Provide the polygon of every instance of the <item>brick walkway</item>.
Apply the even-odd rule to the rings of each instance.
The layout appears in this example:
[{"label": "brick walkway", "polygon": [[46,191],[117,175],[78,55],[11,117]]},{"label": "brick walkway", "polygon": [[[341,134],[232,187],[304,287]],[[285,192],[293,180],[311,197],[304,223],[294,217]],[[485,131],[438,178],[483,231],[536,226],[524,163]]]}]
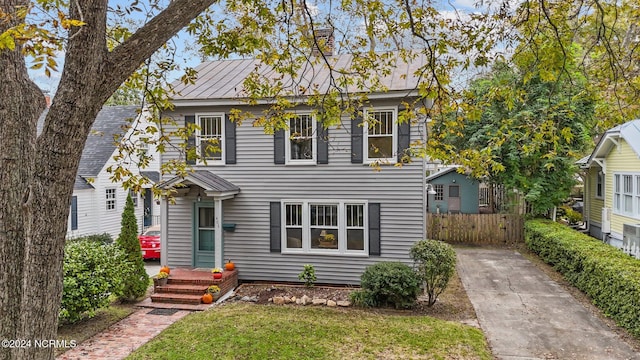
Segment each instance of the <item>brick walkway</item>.
[{"label": "brick walkway", "polygon": [[161,332],[170,325],[190,313],[190,311],[178,310],[172,315],[162,315],[148,314],[157,309],[142,308],[119,322],[113,325],[104,332],[93,337],[80,344],[75,348],[71,349],[60,356],[56,359],[63,360],[74,360],[78,359],[87,360],[116,360],[123,359],[135,350],[150,340]]}]

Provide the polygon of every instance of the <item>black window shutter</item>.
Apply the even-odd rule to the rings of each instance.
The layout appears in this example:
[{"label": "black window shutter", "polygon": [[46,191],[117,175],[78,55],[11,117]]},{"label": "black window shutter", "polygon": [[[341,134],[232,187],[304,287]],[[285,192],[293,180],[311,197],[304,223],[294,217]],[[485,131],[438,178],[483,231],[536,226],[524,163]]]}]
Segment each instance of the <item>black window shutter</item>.
[{"label": "black window shutter", "polygon": [[281,252],[281,202],[270,202],[270,252]]},{"label": "black window shutter", "polygon": [[[195,133],[191,133],[187,139],[187,142],[185,150],[186,155],[186,163],[189,165],[195,165],[196,161],[194,154],[190,155],[188,153],[195,151]],[[195,123],[195,115],[186,115],[185,118],[185,126]]]},{"label": "black window shutter", "polygon": [[368,203],[369,237],[369,255],[380,255],[381,251],[380,240],[380,203]]},{"label": "black window shutter", "polygon": [[225,119],[225,152],[226,164],[236,164],[236,123],[231,121],[228,114],[226,114]]},{"label": "black window shutter", "polygon": [[363,164],[363,127],[358,125],[362,123],[363,119],[361,116],[359,116],[352,120],[351,129],[351,152],[352,154],[351,159],[351,163],[356,163]]},{"label": "black window shutter", "polygon": [[274,134],[274,164],[285,164],[285,130],[276,130]]},{"label": "black window shutter", "polygon": [[410,121],[406,121],[398,124],[398,141],[397,162],[402,162],[403,155],[407,154],[407,151],[410,147]]},{"label": "black window shutter", "polygon": [[78,228],[78,211],[77,196],[72,196],[71,209],[71,230],[77,230]]},{"label": "black window shutter", "polygon": [[329,129],[325,128],[322,122],[318,120],[317,125],[317,164],[328,164],[328,159],[329,139],[328,135]]}]

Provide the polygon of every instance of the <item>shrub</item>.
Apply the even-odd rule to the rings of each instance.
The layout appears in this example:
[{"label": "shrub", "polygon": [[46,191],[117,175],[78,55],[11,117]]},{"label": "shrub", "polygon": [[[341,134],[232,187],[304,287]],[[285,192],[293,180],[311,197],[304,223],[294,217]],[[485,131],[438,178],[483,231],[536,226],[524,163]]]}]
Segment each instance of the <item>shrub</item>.
[{"label": "shrub", "polygon": [[413,245],[410,251],[410,256],[414,262],[414,268],[423,284],[424,290],[428,297],[428,306],[432,306],[436,301],[438,297],[446,288],[451,277],[455,273],[456,257],[455,251],[450,245],[440,241],[434,240],[422,240]]},{"label": "shrub", "polygon": [[635,336],[640,338],[640,261],[625,254],[613,247],[563,225],[549,221],[539,220],[532,220],[525,223],[525,241],[528,247],[543,260],[554,267],[558,271],[572,284],[591,297],[594,304],[599,307],[602,311]]},{"label": "shrub", "polygon": [[92,317],[97,309],[107,306],[110,302],[110,296],[121,292],[123,288],[123,283],[118,264],[123,260],[124,254],[116,245],[107,245],[84,238],[79,238],[66,244],[65,249],[63,268],[63,292],[60,313],[60,320],[64,322],[76,322],[85,316]]},{"label": "shrub", "polygon": [[130,301],[137,299],[145,294],[149,285],[149,278],[144,266],[138,234],[137,220],[135,216],[133,202],[130,196],[127,196],[125,207],[122,214],[121,229],[120,233],[117,239],[118,246],[123,250],[126,255],[126,264],[122,264],[122,270],[125,286],[120,298]]},{"label": "shrub", "polygon": [[96,242],[102,244],[109,244],[113,243],[113,239],[111,235],[108,233],[103,233],[101,234],[97,234],[87,235],[75,238],[69,238],[68,237],[67,242],[78,241],[87,241]]},{"label": "shrub", "polygon": [[566,220],[569,225],[573,225],[578,224],[582,222],[583,218],[581,213],[574,210],[570,207],[565,205],[558,208],[559,211],[558,218]]},{"label": "shrub", "polygon": [[374,265],[368,266],[361,277],[361,290],[352,293],[351,299],[356,305],[377,307],[393,305],[396,308],[405,308],[414,305],[420,290],[420,282],[415,272],[407,265],[397,262],[381,262]]},{"label": "shrub", "polygon": [[306,287],[313,287],[315,282],[317,278],[316,278],[314,266],[310,264],[306,264],[303,266],[303,270],[302,272],[298,274],[298,279],[304,281]]}]

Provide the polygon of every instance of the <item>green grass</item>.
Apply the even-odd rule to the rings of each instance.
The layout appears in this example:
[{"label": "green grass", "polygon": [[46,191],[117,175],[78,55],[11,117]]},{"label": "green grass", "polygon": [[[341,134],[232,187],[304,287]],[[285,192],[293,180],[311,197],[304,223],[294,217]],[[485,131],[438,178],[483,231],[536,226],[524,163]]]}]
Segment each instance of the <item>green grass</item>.
[{"label": "green grass", "polygon": [[194,313],[175,323],[150,342],[138,349],[127,359],[359,359],[492,359],[482,332],[478,329],[457,323],[447,322],[424,316],[387,315],[356,309],[344,309],[292,306],[268,306],[234,303],[203,312]]}]

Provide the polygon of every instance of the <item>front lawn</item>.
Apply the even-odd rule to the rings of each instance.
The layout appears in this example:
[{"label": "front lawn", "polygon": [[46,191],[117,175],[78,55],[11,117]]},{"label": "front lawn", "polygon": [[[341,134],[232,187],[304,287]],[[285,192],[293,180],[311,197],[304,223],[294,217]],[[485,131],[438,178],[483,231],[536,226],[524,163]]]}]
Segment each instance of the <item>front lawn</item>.
[{"label": "front lawn", "polygon": [[257,305],[241,303],[232,303],[203,312],[194,313],[173,324],[154,339],[134,352],[128,359],[362,359],[492,359],[491,355],[482,332],[478,329],[457,323],[444,321],[425,316],[388,315],[364,310],[293,306]]}]

